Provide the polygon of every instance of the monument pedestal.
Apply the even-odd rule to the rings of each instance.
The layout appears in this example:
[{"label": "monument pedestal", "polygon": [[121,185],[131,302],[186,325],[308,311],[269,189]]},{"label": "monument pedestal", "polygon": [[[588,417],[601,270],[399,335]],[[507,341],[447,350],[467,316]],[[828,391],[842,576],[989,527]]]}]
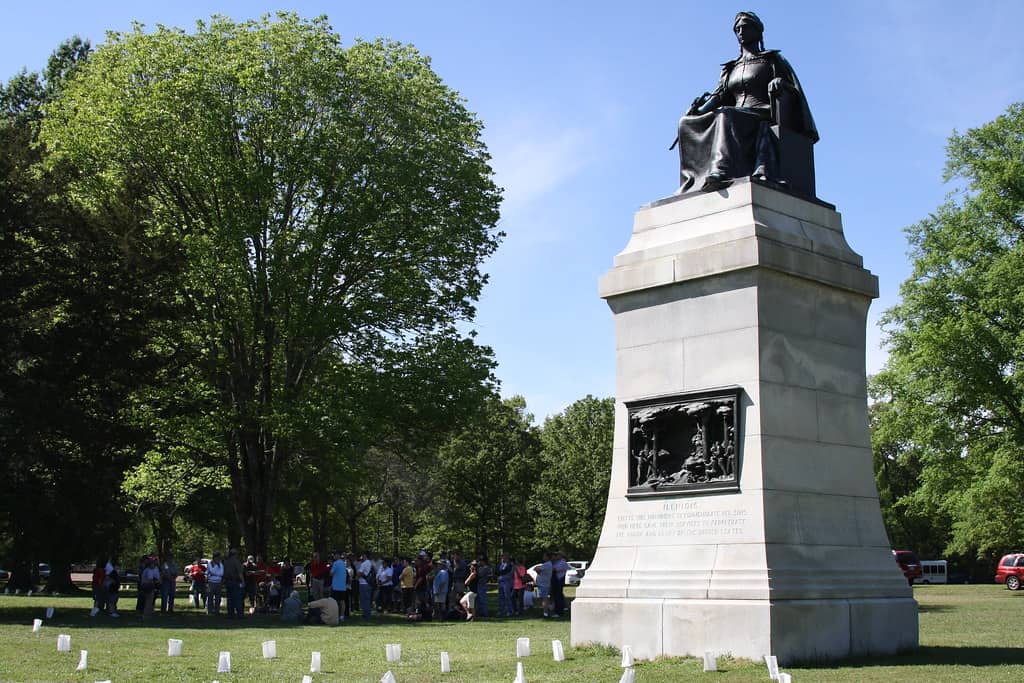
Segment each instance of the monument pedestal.
[{"label": "monument pedestal", "polygon": [[[617,346],[616,429],[609,500],[598,550],[572,604],[572,644],[631,645],[635,657],[700,656],[706,651],[753,659],[775,654],[781,663],[891,653],[916,647],[918,640],[917,604],[893,557],[882,521],[872,467],[864,367],[866,314],[878,282],[844,240],[840,215],[824,203],[801,199],[756,182],[740,180],[721,192],[668,198],[637,212],[630,242],[601,281],[601,294],[614,312]],[[691,459],[673,476],[649,477],[637,462],[638,406],[729,391],[736,397],[736,456],[730,468],[731,488],[688,484]]]}]

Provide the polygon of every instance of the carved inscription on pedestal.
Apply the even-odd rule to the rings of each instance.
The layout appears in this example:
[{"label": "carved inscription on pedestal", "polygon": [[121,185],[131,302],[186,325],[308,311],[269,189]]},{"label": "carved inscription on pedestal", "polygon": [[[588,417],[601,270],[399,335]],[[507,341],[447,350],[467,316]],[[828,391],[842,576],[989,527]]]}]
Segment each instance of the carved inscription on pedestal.
[{"label": "carved inscription on pedestal", "polygon": [[738,435],[738,407],[741,389],[720,392],[692,394],[627,403],[629,414],[629,497],[641,497],[722,491],[738,491],[740,457]]}]

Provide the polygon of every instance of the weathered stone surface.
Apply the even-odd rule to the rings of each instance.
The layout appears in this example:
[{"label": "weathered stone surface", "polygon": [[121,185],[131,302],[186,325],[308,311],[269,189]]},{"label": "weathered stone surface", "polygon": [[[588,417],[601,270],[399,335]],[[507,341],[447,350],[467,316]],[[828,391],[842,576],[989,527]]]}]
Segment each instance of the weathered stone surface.
[{"label": "weathered stone surface", "polygon": [[[893,560],[882,522],[871,466],[864,361],[866,315],[871,299],[877,296],[877,280],[845,242],[840,214],[824,203],[805,200],[742,179],[723,191],[660,201],[638,211],[630,241],[600,285],[615,317],[618,364],[615,450],[609,500],[599,549],[573,601],[572,642],[632,646],[635,656],[700,655],[709,650],[754,659],[773,653],[782,662],[896,652],[917,645],[917,613],[910,589]],[[627,498],[630,453],[627,402],[738,387],[740,436],[739,491],[706,495],[689,493],[650,498]]]}]

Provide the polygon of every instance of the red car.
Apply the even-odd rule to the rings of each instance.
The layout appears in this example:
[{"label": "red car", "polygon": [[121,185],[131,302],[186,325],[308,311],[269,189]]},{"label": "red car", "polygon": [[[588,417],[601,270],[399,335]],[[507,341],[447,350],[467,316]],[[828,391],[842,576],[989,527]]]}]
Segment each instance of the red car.
[{"label": "red car", "polygon": [[1003,556],[999,563],[995,577],[995,583],[1004,583],[1009,590],[1014,591],[1020,589],[1024,580],[1024,553],[1014,553]]},{"label": "red car", "polygon": [[909,584],[913,585],[914,579],[922,578],[922,570],[919,559],[914,552],[907,550],[892,550],[896,562],[902,571]]}]

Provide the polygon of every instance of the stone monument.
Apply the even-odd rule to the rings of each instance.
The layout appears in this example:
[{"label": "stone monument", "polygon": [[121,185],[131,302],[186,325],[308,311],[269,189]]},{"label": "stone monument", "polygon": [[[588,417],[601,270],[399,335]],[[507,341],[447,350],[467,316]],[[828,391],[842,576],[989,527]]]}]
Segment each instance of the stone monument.
[{"label": "stone monument", "polygon": [[[865,379],[866,314],[878,282],[845,241],[840,214],[813,195],[813,162],[807,158],[818,135],[780,125],[766,96],[767,113],[725,164],[712,143],[709,163],[692,160],[704,152],[688,136],[694,129],[734,125],[727,101],[730,76],[726,73],[716,94],[699,98],[680,126],[682,194],[649,204],[636,214],[631,239],[600,283],[600,291],[614,313],[617,351],[616,426],[609,500],[598,550],[572,604],[572,642],[630,646],[635,657],[699,656],[708,651],[753,659],[775,654],[780,663],[894,653],[918,645],[917,604],[893,557],[882,522],[872,468]],[[759,56],[763,25],[752,13],[739,13],[734,29],[744,51]],[[703,177],[702,191],[688,192],[693,177]],[[802,122],[811,120],[801,92]],[[717,98],[718,106],[699,112],[701,106]],[[798,136],[805,142],[788,146],[786,139]]]}]

